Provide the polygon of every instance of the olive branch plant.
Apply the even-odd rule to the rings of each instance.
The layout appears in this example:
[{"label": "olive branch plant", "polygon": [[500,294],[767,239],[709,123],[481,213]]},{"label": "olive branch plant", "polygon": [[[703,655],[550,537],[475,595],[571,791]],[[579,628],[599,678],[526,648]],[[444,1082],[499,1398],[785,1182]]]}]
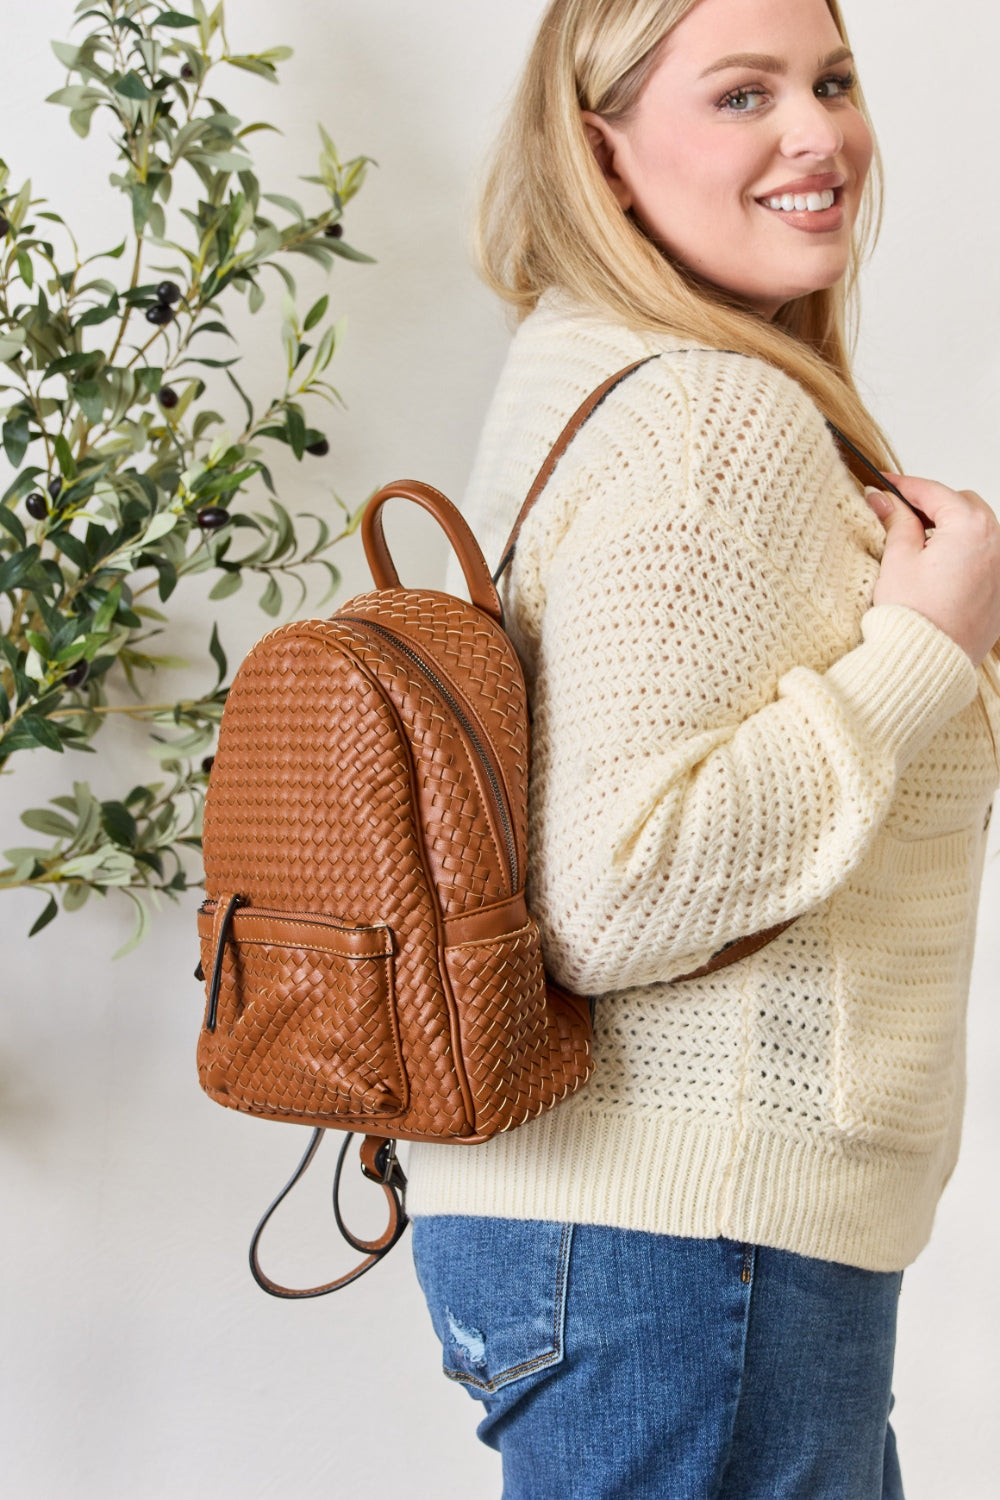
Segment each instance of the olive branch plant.
[{"label": "olive branch plant", "polygon": [[[85,138],[94,120],[111,124],[118,155],[111,183],[129,202],[121,243],[84,259],[67,224],[0,162],[0,382],[3,452],[14,475],[0,501],[0,774],[25,752],[93,752],[95,738],[137,723],[159,765],[154,780],[102,801],[81,778],[46,806],[22,812],[21,822],[47,842],[5,851],[0,889],[35,888],[46,900],[31,933],[95,895],[118,891],[134,904],[136,922],[125,952],[146,934],[151,910],[194,884],[210,753],[226,696],[228,665],[215,625],[206,649],[216,681],[199,698],[173,698],[146,687],[181,662],[154,649],[169,617],[162,611],[182,578],[212,572],[211,600],[222,601],[256,578],[265,615],[279,615],[289,583],[305,598],[309,570],[319,570],[331,595],[340,581],[329,550],[355,529],[361,514],[333,496],[333,516],[293,517],[279,500],[267,461],[270,445],[285,444],[297,460],[329,452],[329,441],[306,409],[340,400],[325,377],[340,336],[324,294],[300,317],[286,257],[299,254],[329,270],[337,257],[368,261],[343,238],[342,211],[363,184],[368,157],[342,162],[322,125],[319,174],[303,178],[322,190],[322,206],[309,214],[289,195],[262,192],[246,140],[269,123],[242,124],[210,90],[221,70],[236,67],[273,82],[289,48],[234,55],[227,42],[223,4],[177,9],[166,0],[82,0],[73,27],[90,27],[78,42],[52,44],[70,79],[49,101],[68,108],[70,125]],[[273,271],[282,303],[281,389],[257,410],[234,371],[239,356],[211,357],[201,337],[234,338],[224,318],[239,296],[257,313]],[[197,206],[171,209],[172,190],[182,166],[193,172]],[[242,429],[234,434],[211,404],[220,389],[241,412]]]}]

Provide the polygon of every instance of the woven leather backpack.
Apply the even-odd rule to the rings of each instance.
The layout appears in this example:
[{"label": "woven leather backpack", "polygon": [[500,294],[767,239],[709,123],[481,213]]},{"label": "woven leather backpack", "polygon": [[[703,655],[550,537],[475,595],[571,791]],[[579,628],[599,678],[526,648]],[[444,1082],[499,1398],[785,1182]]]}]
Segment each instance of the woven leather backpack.
[{"label": "woven leather backpack", "polygon": [[[524,903],[529,717],[521,665],[504,629],[495,581],[465,520],[444,496],[427,485],[405,480],[383,488],[368,504],[361,531],[376,590],[351,599],[330,619],[298,622],[273,631],[254,647],[235,676],[223,717],[203,820],[206,899],[197,917],[207,1001],[198,1047],[199,1082],[214,1101],[249,1114],[315,1127],[298,1171],[261,1220],[250,1248],[253,1274],[264,1289],[278,1296],[316,1296],[354,1281],[396,1242],[406,1223],[395,1140],[448,1141],[472,1146],[531,1119],[576,1091],[592,1072],[590,1005],[546,980],[537,928]],[[343,1223],[337,1198],[349,1133],[334,1175],[334,1211],[345,1238],[366,1257],[355,1269],[325,1285],[294,1292],[263,1274],[256,1253],[262,1229],[312,1159],[326,1127],[362,1134],[361,1170],[385,1190],[389,1224],[377,1240],[358,1239]],[[392,496],[414,501],[438,520],[461,561],[471,604],[443,592],[402,588],[384,538],[382,508]],[[521,524],[575,433],[603,398],[639,364],[611,376],[575,413],[536,478],[512,533],[497,578],[510,561]],[[707,968],[732,962],[776,934],[776,930],[724,951]]]}]

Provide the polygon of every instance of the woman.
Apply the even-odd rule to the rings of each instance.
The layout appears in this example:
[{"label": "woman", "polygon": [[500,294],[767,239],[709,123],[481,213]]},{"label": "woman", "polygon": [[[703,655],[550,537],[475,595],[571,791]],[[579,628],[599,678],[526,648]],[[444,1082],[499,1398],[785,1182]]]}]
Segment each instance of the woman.
[{"label": "woman", "polygon": [[[533,711],[531,903],[556,980],[596,998],[596,1075],[586,1089],[541,1120],[477,1149],[414,1147],[410,1195],[417,1265],[451,1374],[485,1405],[480,1435],[502,1452],[507,1500],[556,1497],[894,1500],[903,1493],[888,1416],[899,1277],[927,1240],[937,1199],[956,1159],[961,1104],[963,1020],[988,807],[998,778],[989,654],[1000,633],[1000,528],[979,496],[888,473],[910,504],[877,488],[840,434],[886,472],[891,454],[850,379],[842,322],[866,208],[873,143],[835,0],[554,0],[546,14],[485,195],[483,258],[491,282],[523,315],[482,439],[467,509],[488,553],[497,557],[532,478],[571,412],[610,373],[646,359],[600,406],[564,456],[522,531],[507,589],[508,622],[526,664]],[[684,979],[728,942],[791,923],[756,954],[704,978]]]}]

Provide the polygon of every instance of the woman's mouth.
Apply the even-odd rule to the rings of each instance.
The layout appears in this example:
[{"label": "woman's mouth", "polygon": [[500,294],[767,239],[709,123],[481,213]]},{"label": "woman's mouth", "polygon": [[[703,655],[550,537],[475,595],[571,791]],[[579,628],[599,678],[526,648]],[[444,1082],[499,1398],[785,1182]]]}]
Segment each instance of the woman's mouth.
[{"label": "woman's mouth", "polygon": [[836,195],[834,190],[828,189],[823,191],[800,194],[789,193],[760,200],[766,208],[784,212],[794,211],[815,213],[829,209],[834,206]]},{"label": "woman's mouth", "polygon": [[840,231],[846,222],[843,186],[828,188],[817,188],[807,191],[779,193],[757,199],[758,205],[768,212],[780,216],[781,222],[790,228],[815,234]]}]

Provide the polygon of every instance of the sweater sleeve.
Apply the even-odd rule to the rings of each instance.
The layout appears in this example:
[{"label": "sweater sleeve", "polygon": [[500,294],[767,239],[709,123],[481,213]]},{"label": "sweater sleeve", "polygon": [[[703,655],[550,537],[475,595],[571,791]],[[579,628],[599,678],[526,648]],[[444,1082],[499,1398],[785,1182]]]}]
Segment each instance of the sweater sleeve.
[{"label": "sweater sleeve", "polygon": [[663,373],[629,393],[632,409],[594,432],[526,529],[512,587],[528,642],[534,700],[532,906],[542,925],[549,965],[560,982],[591,994],[665,980],[690,971],[727,943],[801,914],[826,899],[861,860],[888,811],[900,773],[934,732],[975,698],[976,673],[962,650],[920,614],[899,606],[869,606],[875,564],[868,516],[814,408],[798,387],[773,371],[751,386],[744,363],[720,401],[718,379],[659,406]]}]

